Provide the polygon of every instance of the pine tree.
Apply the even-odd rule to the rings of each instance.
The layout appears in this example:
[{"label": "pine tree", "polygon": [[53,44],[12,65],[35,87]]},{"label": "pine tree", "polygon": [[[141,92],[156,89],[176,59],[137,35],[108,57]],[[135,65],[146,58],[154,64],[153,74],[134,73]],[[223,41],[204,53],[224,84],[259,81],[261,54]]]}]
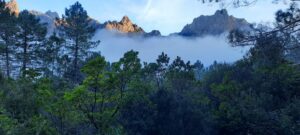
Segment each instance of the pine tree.
[{"label": "pine tree", "polygon": [[33,65],[34,63],[36,64],[37,63],[36,50],[40,44],[41,46],[43,42],[45,39],[45,35],[46,37],[47,30],[44,24],[41,24],[39,19],[28,11],[24,10],[19,14],[18,21],[19,26],[21,30],[18,34],[18,39],[19,43],[18,46],[21,51],[18,53],[18,57],[22,64],[21,71],[23,75],[23,77],[26,75],[29,68],[29,64]]},{"label": "pine tree", "polygon": [[83,84],[76,87],[73,91],[65,93],[64,98],[68,101],[78,110],[78,114],[82,114],[85,118],[84,121],[88,121],[89,124],[93,126],[95,130],[95,134],[103,135],[110,131],[112,128],[116,128],[116,126],[113,127],[112,124],[115,119],[115,115],[119,109],[119,105],[121,100],[117,100],[120,94],[116,88],[116,83],[119,81],[114,77],[113,72],[107,71],[108,63],[106,62],[104,57],[100,56],[91,60],[82,68],[82,72],[86,74],[86,78]]},{"label": "pine tree", "polygon": [[58,71],[57,71],[60,65],[58,62],[62,54],[62,51],[64,40],[61,38],[55,33],[53,33],[47,40],[45,44],[39,48],[39,49],[37,52],[39,56],[38,56],[42,62],[42,64],[41,66],[44,72],[44,75],[49,77],[50,76],[59,74],[58,73]]},{"label": "pine tree", "polygon": [[3,69],[5,69],[6,77],[10,77],[11,73],[11,68],[12,54],[14,54],[14,46],[16,41],[15,38],[16,34],[19,30],[16,24],[16,17],[7,7],[6,9],[6,5],[5,1],[0,0],[0,37],[2,41],[2,43],[0,49],[1,53],[0,54],[2,56],[4,63],[4,65]]},{"label": "pine tree", "polygon": [[162,54],[158,56],[157,60],[156,61],[157,66],[156,73],[156,82],[157,86],[159,89],[160,90],[164,89],[163,87],[165,78],[166,76],[166,72],[168,68],[170,59],[167,54],[166,55],[163,51]]},{"label": "pine tree", "polygon": [[77,83],[80,81],[79,76],[80,71],[79,70],[80,68],[79,63],[87,54],[89,50],[99,44],[99,41],[90,41],[93,36],[95,32],[95,28],[90,25],[90,19],[86,11],[79,2],[74,3],[70,8],[65,10],[65,14],[60,21],[61,25],[60,29],[62,33],[60,34],[67,40],[66,47],[69,51],[71,54],[73,61],[72,69],[71,73],[71,80]]}]

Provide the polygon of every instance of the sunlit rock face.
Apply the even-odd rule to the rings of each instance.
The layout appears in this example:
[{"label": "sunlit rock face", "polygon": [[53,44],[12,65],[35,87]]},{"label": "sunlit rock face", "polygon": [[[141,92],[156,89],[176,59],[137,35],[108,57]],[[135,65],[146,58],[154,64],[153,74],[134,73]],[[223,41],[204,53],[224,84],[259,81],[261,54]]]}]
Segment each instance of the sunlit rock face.
[{"label": "sunlit rock face", "polygon": [[124,16],[120,22],[114,21],[109,21],[105,23],[104,24],[104,28],[108,30],[112,30],[117,31],[123,33],[138,33],[142,34],[146,32],[140,27],[135,24],[132,23],[130,19],[126,16]]},{"label": "sunlit rock face", "polygon": [[19,7],[17,1],[16,0],[12,0],[8,2],[7,1],[6,7],[10,9],[11,12],[16,14],[17,15],[18,15],[20,11],[19,12]]},{"label": "sunlit rock face", "polygon": [[178,35],[185,36],[207,36],[207,35],[211,36],[215,36],[220,35],[224,33],[229,32],[236,29],[242,30],[246,30],[250,29],[250,24],[244,19],[235,18],[235,17],[228,15],[228,14],[227,10],[223,9],[224,10],[220,10],[216,11],[214,15],[208,16],[203,16],[203,15],[199,17],[194,19],[192,23],[185,26],[181,32],[177,33]]}]

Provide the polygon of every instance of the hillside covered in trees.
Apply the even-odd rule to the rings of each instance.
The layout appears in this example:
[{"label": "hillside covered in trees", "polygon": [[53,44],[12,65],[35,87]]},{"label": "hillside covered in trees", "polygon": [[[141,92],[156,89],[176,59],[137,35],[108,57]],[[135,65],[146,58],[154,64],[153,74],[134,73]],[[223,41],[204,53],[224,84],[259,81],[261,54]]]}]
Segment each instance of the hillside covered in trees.
[{"label": "hillside covered in trees", "polygon": [[59,30],[48,37],[46,25],[41,23],[35,16],[25,9],[17,14],[10,11],[6,6],[6,1],[0,0],[0,55],[1,59],[0,92],[0,135],[300,135],[300,68],[298,64],[299,60],[299,43],[300,9],[293,3],[289,9],[276,12],[276,28],[256,28],[252,32],[232,31],[228,38],[232,46],[245,46],[250,44],[251,48],[243,58],[233,63],[216,63],[206,68],[200,61],[193,63],[183,60],[179,57],[171,61],[167,54],[161,53],[153,63],[142,62],[139,58],[139,53],[133,50],[128,52],[117,62],[111,63],[105,60],[101,53],[91,52],[92,48],[101,45],[101,41],[93,41],[95,30],[89,23],[90,19],[85,9],[78,2],[66,9],[64,16],[56,21]]}]

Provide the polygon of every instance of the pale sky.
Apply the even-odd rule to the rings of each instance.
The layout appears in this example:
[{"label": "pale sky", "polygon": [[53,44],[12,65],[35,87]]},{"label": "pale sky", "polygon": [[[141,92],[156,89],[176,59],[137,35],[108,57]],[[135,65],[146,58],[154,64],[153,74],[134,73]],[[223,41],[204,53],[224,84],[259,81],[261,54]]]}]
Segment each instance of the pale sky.
[{"label": "pale sky", "polygon": [[[212,15],[217,9],[221,9],[219,4],[204,4],[197,0],[17,0],[19,4],[20,9],[36,10],[38,11],[45,12],[49,10],[58,12],[60,15],[64,13],[64,9],[77,1],[79,1],[88,12],[89,16],[97,20],[102,23],[109,20],[119,20],[125,15],[129,16],[132,21],[141,27],[148,32],[155,29],[160,30],[163,35],[181,31],[181,30],[186,24],[191,23],[193,19],[201,15]],[[277,4],[272,4],[271,0],[259,0],[259,2],[252,6],[238,8],[226,7],[230,15],[233,15],[239,18],[244,18],[251,23],[270,22],[274,21],[274,16],[275,12],[279,9],[286,9],[288,6],[288,4],[281,3]]]}]

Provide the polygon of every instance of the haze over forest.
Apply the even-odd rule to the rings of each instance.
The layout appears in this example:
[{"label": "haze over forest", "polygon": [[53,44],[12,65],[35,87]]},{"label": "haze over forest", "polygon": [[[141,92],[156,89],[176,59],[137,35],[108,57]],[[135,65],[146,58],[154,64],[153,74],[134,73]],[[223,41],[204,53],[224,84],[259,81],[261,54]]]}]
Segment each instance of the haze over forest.
[{"label": "haze over forest", "polygon": [[74,0],[63,1],[59,0],[0,0],[0,135],[300,135],[300,10],[298,1],[290,0],[200,0],[116,0],[112,1]]}]

